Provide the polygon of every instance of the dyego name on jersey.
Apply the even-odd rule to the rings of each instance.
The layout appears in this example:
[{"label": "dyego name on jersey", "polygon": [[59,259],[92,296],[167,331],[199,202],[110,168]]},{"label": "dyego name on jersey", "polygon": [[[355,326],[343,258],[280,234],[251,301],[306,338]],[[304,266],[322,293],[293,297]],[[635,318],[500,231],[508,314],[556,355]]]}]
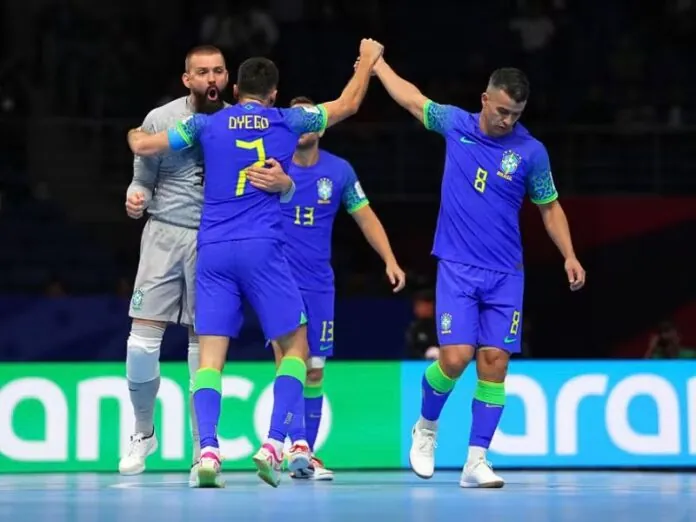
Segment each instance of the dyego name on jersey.
[{"label": "dyego name on jersey", "polygon": [[264,165],[269,158],[276,159],[287,173],[298,138],[303,133],[323,131],[327,124],[327,116],[324,107],[298,107],[287,109],[265,107],[259,103],[248,102],[226,108],[212,115],[196,114],[172,128],[168,132],[170,147],[175,150],[181,150],[200,142],[204,153],[206,173],[204,189],[204,203],[198,240],[199,246],[210,243],[254,238],[283,239],[279,196],[256,189],[247,182],[247,168]]}]

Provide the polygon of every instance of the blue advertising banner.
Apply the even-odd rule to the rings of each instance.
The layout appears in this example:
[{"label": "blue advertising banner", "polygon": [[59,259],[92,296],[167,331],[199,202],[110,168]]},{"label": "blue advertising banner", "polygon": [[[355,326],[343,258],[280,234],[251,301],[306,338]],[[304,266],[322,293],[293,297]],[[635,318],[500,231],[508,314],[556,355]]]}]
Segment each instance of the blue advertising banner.
[{"label": "blue advertising banner", "polygon": [[[516,467],[679,467],[696,466],[696,361],[512,361],[506,387],[507,401],[499,429],[494,437],[489,455],[495,468]],[[442,468],[461,468],[466,458],[471,417],[470,404],[476,380],[473,364],[461,379],[445,407],[441,418],[435,466]],[[427,363],[416,362],[402,364],[402,464],[407,468],[411,428],[419,414],[422,376]]]}]

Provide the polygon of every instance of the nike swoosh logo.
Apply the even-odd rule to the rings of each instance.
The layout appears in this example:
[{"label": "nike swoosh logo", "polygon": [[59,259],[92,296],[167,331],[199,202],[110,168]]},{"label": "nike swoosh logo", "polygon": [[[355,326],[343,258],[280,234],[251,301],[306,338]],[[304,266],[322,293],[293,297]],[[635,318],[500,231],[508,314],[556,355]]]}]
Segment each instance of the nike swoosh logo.
[{"label": "nike swoosh logo", "polygon": [[328,344],[330,345],[320,345],[319,350],[322,351],[326,351],[332,348],[332,345]]},{"label": "nike swoosh logo", "polygon": [[476,142],[466,137],[461,137],[460,140],[460,142],[467,144],[476,144]]},{"label": "nike swoosh logo", "polygon": [[516,340],[516,338],[514,337],[505,337],[504,342],[505,344],[509,344],[515,342]]}]

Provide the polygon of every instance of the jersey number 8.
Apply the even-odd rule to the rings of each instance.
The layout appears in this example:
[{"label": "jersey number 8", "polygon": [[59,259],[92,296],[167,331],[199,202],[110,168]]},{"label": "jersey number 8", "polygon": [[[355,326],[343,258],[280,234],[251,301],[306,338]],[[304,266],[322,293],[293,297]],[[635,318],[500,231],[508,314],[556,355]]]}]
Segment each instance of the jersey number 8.
[{"label": "jersey number 8", "polygon": [[474,184],[474,188],[479,192],[482,193],[485,191],[488,173],[489,172],[479,167],[477,170]]}]

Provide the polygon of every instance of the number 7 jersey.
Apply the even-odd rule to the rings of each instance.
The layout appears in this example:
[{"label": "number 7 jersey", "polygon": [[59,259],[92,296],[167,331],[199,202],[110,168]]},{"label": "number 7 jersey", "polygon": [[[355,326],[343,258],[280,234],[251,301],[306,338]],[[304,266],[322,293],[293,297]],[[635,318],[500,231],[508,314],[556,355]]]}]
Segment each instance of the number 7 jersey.
[{"label": "number 7 jersey", "polygon": [[440,133],[446,140],[446,155],[441,192],[441,202],[436,229],[433,253],[437,258],[509,273],[519,273],[524,269],[519,222],[519,213],[524,199],[527,194],[533,203],[541,205],[553,202],[558,196],[552,176],[546,148],[518,123],[509,134],[495,139],[486,135],[479,128],[479,114],[472,114],[453,106],[442,105],[427,101],[424,108],[424,123],[427,129]]},{"label": "number 7 jersey", "polygon": [[211,115],[195,114],[170,129],[168,133],[170,147],[174,150],[180,150],[198,144],[202,145],[205,172],[204,185],[204,200],[198,239],[199,247],[204,244],[255,238],[283,239],[282,217],[279,194],[266,193],[251,186],[247,179],[247,169],[252,166],[263,165],[270,158],[276,159],[287,173],[299,136],[308,132],[321,132],[327,125],[326,111],[322,106],[282,109],[265,107],[259,103],[245,103],[228,107]]}]

